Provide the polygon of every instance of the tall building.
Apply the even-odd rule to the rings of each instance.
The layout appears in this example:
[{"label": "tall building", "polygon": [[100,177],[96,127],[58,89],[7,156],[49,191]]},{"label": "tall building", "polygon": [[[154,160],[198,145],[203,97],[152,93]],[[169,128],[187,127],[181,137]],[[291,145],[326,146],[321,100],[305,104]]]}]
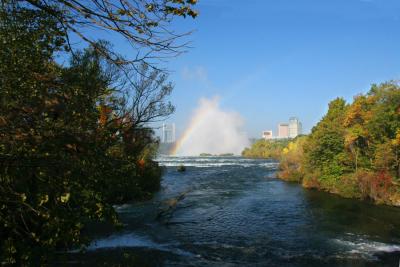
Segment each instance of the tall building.
[{"label": "tall building", "polygon": [[175,124],[173,123],[169,124],[163,124],[162,129],[162,138],[161,142],[164,143],[173,143],[176,141],[175,136]]},{"label": "tall building", "polygon": [[273,132],[270,130],[266,131],[264,131],[262,137],[263,139],[268,140],[272,139],[273,137]]},{"label": "tall building", "polygon": [[297,137],[297,136],[302,134],[302,125],[298,118],[294,117],[291,117],[289,120],[289,134],[288,132],[289,138],[293,138]]},{"label": "tall building", "polygon": [[278,138],[288,138],[289,136],[289,124],[287,123],[280,123],[278,126]]}]

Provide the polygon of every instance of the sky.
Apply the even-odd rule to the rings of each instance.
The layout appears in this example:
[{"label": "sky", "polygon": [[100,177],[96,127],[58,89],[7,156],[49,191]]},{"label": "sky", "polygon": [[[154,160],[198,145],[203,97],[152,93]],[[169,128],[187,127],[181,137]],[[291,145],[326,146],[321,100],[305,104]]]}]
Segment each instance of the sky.
[{"label": "sky", "polygon": [[[277,123],[288,121],[289,117],[298,117],[303,124],[304,133],[308,133],[327,111],[328,103],[339,96],[351,101],[355,95],[368,92],[371,84],[392,80],[400,80],[400,0],[198,0],[196,8],[200,15],[196,18],[175,19],[170,28],[181,33],[193,31],[191,35],[182,41],[191,41],[190,48],[182,55],[168,60],[164,65],[170,72],[170,81],[174,82],[175,87],[170,99],[177,111],[165,121],[175,123],[178,137],[183,133],[201,98],[219,98],[221,109],[239,113],[244,121],[244,129],[249,137],[260,138],[263,130],[272,130],[277,134]],[[117,37],[114,42],[116,50],[123,54],[131,53],[130,47]]]},{"label": "sky", "polygon": [[196,19],[178,19],[172,27],[179,31],[195,30],[190,37],[191,47],[186,54],[170,60],[167,66],[171,71],[170,78],[176,86],[170,99],[176,107],[176,112],[166,121],[176,123],[177,133],[182,133],[190,118],[191,112],[198,104],[199,98],[219,96],[222,109],[240,113],[245,122],[245,130],[250,137],[260,137],[263,130],[272,129],[276,134],[278,122],[287,122],[290,116],[296,116],[301,120],[306,134],[320,120],[327,110],[328,102],[337,97],[344,97],[348,102],[357,94],[368,92],[371,84],[400,79],[400,1],[395,0],[204,0],[200,0],[197,9],[200,14]]}]

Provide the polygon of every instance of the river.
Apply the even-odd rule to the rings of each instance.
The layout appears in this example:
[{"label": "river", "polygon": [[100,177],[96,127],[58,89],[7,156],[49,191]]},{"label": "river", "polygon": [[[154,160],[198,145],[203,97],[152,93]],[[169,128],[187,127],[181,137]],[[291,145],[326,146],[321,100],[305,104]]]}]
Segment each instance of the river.
[{"label": "river", "polygon": [[[278,164],[274,161],[246,159],[238,157],[165,157],[158,160],[165,168],[161,190],[152,200],[143,203],[123,205],[116,207],[125,226],[122,231],[98,237],[89,247],[86,253],[78,257],[77,265],[99,265],[110,266],[114,264],[148,266],[398,266],[400,258],[400,209],[386,206],[376,206],[366,202],[345,199],[326,193],[303,189],[300,185],[285,182],[275,178]],[[177,168],[181,163],[187,167],[186,172],[177,172]],[[173,201],[179,197],[178,203]]]}]

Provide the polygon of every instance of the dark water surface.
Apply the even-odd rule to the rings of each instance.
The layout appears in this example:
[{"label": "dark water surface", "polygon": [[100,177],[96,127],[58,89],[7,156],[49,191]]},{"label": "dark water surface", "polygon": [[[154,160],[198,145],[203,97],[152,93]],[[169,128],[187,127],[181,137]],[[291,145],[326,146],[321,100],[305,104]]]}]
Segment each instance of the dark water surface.
[{"label": "dark water surface", "polygon": [[[91,245],[81,260],[82,265],[100,265],[111,266],[112,264],[150,266],[399,266],[400,253],[400,209],[386,206],[375,206],[365,202],[344,199],[325,193],[307,190],[296,184],[286,183],[275,178],[277,163],[265,160],[252,160],[232,157],[228,158],[161,158],[159,162],[167,168],[163,178],[162,189],[153,200],[139,204],[118,206],[118,211],[123,222],[126,226],[122,232],[100,237]],[[168,206],[165,202],[173,203],[172,199],[182,196],[175,208],[161,214]],[[187,172],[178,173],[175,168],[181,164],[187,165]]]}]

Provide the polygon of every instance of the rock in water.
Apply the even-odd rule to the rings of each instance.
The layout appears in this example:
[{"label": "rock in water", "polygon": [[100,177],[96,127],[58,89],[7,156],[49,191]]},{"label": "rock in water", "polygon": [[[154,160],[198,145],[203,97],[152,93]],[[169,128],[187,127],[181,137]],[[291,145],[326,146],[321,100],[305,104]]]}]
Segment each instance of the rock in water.
[{"label": "rock in water", "polygon": [[180,172],[185,172],[186,171],[186,167],[184,165],[180,165],[179,167],[178,165],[177,171]]}]

